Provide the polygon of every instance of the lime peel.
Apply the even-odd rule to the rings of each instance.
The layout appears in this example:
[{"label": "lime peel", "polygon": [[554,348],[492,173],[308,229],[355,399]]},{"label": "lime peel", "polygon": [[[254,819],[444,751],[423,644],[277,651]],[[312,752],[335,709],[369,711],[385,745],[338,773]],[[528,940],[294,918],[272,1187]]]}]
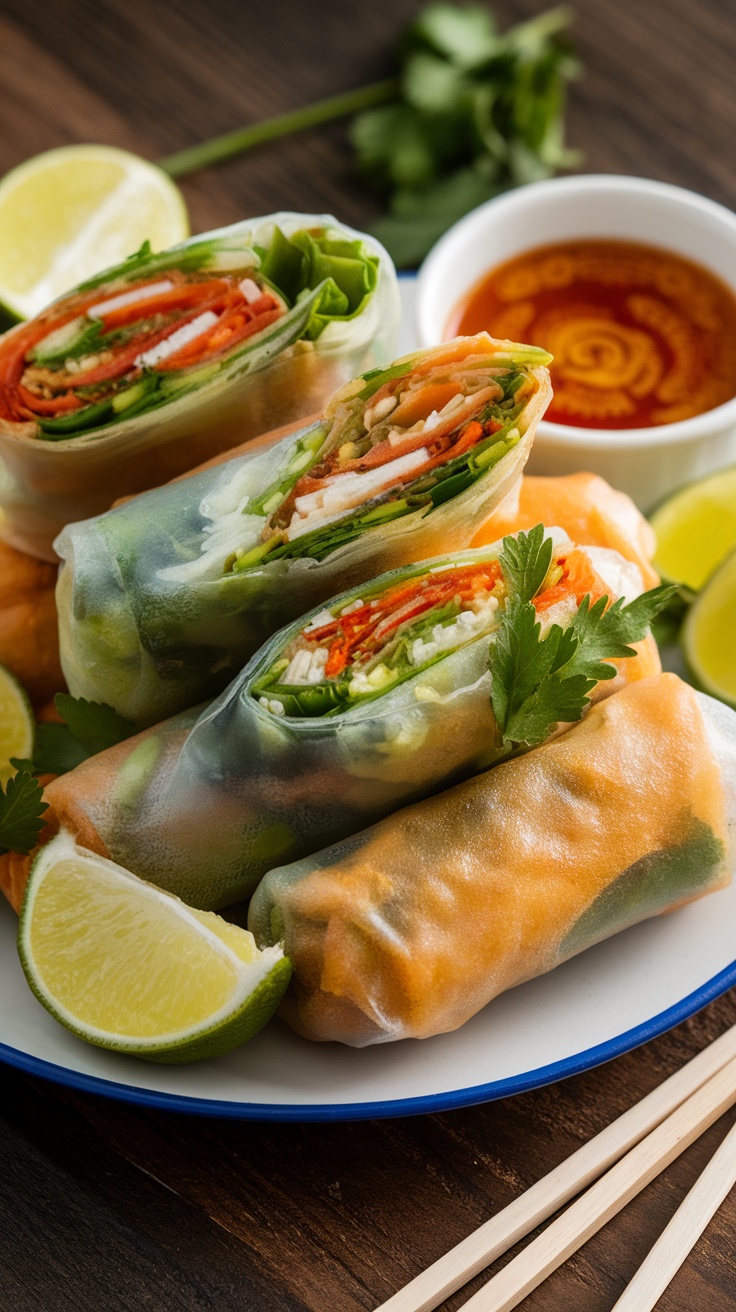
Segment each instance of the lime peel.
[{"label": "lime peel", "polygon": [[16,771],[10,762],[12,758],[30,759],[33,754],[35,735],[35,720],[27,694],[15,676],[4,667],[0,665],[0,784],[5,784]]},{"label": "lime peel", "polygon": [[703,690],[736,708],[736,575],[736,552],[733,552],[714,573],[689,610],[682,631],[682,643],[685,660],[696,682]]},{"label": "lime peel", "polygon": [[39,1001],[65,1028],[94,1045],[168,1064],[220,1056],[243,1044],[263,1027],[279,1004],[291,976],[291,965],[279,945],[259,951],[251,934],[212,913],[198,911],[113,862],[79,847],[71,835],[63,831],[36,856],[20,916],[18,948],[26,978]]},{"label": "lime peel", "polygon": [[184,240],[190,232],[187,211],[181,192],[162,169],[127,151],[104,145],[82,144],[61,147],[35,156],[9,172],[0,182],[0,306],[14,319],[32,318],[59,296],[102,269],[118,264],[148,239],[156,252]]},{"label": "lime peel", "polygon": [[731,466],[684,485],[666,498],[650,515],[650,522],[658,541],[654,564],[664,578],[685,585],[692,595],[699,591],[728,554],[736,548],[736,466]]}]

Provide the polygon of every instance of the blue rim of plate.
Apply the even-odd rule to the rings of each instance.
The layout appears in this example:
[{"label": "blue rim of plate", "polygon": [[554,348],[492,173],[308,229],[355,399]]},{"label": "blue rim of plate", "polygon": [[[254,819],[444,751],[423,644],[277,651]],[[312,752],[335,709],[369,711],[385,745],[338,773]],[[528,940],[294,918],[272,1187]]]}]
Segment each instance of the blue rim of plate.
[{"label": "blue rim of plate", "polygon": [[160,1092],[88,1075],[59,1066],[0,1043],[0,1060],[27,1073],[42,1077],[85,1093],[92,1093],[145,1107],[211,1117],[274,1122],[330,1122],[390,1118],[455,1110],[527,1092],[586,1071],[615,1058],[659,1036],[692,1016],[736,985],[736,964],[735,960],[702,986],[665,1010],[620,1035],[560,1061],[497,1081],[442,1093],[395,1100],[347,1104],[265,1104],[222,1101]]}]

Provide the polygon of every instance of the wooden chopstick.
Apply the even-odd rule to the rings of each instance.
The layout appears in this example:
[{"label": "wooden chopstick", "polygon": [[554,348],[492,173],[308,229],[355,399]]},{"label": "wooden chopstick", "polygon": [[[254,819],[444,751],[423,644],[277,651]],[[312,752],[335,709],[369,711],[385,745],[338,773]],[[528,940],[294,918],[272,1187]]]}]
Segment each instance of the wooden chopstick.
[{"label": "wooden chopstick", "polygon": [[582,1195],[536,1239],[462,1306],[465,1312],[509,1312],[554,1270],[581,1246],[706,1130],[725,1111],[736,1102],[736,1057],[729,1062]]},{"label": "wooden chopstick", "polygon": [[718,1208],[736,1183],[736,1125],[734,1125],[642,1264],[611,1312],[651,1312],[655,1305]]},{"label": "wooden chopstick", "polygon": [[378,1308],[375,1312],[429,1312],[597,1178],[659,1124],[736,1055],[736,1024],[572,1155],[412,1280]]}]

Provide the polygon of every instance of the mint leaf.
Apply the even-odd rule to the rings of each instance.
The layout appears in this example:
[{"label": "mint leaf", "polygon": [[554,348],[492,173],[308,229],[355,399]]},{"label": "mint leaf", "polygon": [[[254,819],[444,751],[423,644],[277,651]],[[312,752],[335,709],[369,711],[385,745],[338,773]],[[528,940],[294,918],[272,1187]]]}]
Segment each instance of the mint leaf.
[{"label": "mint leaf", "polygon": [[41,818],[48,805],[43,799],[43,789],[31,773],[23,770],[9,779],[4,790],[0,787],[0,853],[12,851],[25,855],[34,847],[44,822]]}]

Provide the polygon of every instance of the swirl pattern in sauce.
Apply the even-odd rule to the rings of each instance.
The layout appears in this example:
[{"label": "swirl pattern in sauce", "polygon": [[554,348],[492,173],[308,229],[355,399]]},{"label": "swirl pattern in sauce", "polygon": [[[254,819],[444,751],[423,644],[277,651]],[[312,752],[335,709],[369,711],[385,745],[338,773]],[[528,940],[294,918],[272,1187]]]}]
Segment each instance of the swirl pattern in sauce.
[{"label": "swirl pattern in sauce", "polygon": [[646,427],[687,419],[722,404],[736,395],[736,298],[728,286],[707,269],[676,254],[658,248],[622,241],[589,239],[537,247],[489,271],[456,308],[447,329],[447,337],[489,330],[494,336],[543,346],[553,354],[552,375],[555,395],[546,419],[584,427],[616,429]]}]

